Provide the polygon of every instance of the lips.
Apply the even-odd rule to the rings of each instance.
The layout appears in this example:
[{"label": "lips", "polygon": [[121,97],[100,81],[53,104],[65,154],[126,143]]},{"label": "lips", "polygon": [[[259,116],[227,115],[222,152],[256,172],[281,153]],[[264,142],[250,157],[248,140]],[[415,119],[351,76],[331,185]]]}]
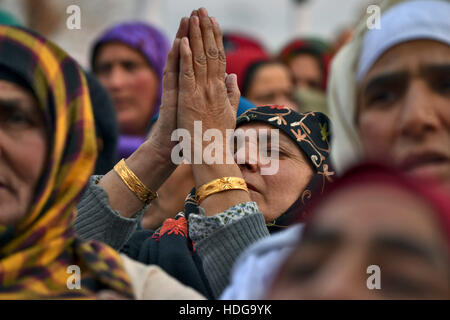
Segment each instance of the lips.
[{"label": "lips", "polygon": [[427,167],[437,167],[450,164],[450,158],[442,153],[436,152],[424,152],[418,153],[408,155],[401,163],[400,168],[406,171],[411,171],[420,170]]},{"label": "lips", "polygon": [[119,97],[113,97],[113,101],[116,108],[116,109],[125,108],[129,103],[130,105],[130,100],[129,98]]}]

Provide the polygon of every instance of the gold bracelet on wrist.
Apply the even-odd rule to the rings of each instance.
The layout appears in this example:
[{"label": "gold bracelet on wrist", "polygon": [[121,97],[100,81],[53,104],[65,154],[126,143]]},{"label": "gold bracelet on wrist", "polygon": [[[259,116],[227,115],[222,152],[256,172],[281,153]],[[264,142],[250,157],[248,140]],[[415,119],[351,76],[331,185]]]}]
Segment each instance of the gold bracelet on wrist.
[{"label": "gold bracelet on wrist", "polygon": [[207,197],[213,194],[225,191],[232,190],[243,190],[248,192],[248,188],[244,179],[236,177],[221,177],[223,178],[216,179],[199,187],[197,191],[195,197],[198,204]]},{"label": "gold bracelet on wrist", "polygon": [[129,189],[131,191],[135,194],[137,198],[146,204],[149,204],[153,200],[158,197],[157,193],[152,191],[146,187],[136,175],[130,170],[126,164],[124,159],[121,159],[114,167],[114,169],[124,183]]}]

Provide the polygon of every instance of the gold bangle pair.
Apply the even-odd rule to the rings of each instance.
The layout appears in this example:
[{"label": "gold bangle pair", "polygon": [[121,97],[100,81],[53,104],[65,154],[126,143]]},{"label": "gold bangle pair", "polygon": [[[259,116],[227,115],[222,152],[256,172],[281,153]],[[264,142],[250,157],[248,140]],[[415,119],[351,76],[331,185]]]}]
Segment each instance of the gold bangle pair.
[{"label": "gold bangle pair", "polygon": [[138,177],[130,170],[126,164],[124,159],[122,159],[114,166],[114,170],[119,176],[124,183],[128,188],[131,191],[135,194],[137,198],[146,204],[149,204],[150,202],[158,197],[157,193],[152,191],[146,187]]},{"label": "gold bangle pair", "polygon": [[232,190],[243,190],[248,192],[248,188],[244,179],[236,177],[221,177],[223,178],[216,179],[199,187],[196,193],[195,198],[198,205],[202,201],[207,197],[213,194],[225,191]]}]

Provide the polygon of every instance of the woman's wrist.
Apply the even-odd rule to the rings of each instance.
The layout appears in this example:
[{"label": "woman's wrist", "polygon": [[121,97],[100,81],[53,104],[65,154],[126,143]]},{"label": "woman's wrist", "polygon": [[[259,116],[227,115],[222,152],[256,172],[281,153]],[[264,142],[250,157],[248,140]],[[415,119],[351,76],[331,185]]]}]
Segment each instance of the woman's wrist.
[{"label": "woman's wrist", "polygon": [[[126,160],[126,165],[139,179],[146,187],[155,192],[157,191],[175,169],[176,167],[170,160],[163,159],[158,151],[154,149],[154,145],[147,140]],[[138,211],[142,209],[145,205],[126,185],[114,170],[110,170],[97,184],[104,189],[108,196],[109,203],[112,209],[119,212],[123,217],[130,218],[134,216]]]},{"label": "woman's wrist", "polygon": [[168,178],[176,168],[176,165],[168,158],[162,155],[158,147],[149,140],[147,140],[141,145],[139,149],[130,156],[126,161],[129,168],[136,174],[146,187],[156,192]]},{"label": "woman's wrist", "polygon": [[[212,216],[240,203],[251,201],[250,197],[248,192],[243,190],[228,190],[226,191],[212,194],[202,200],[201,207],[205,210],[205,216]],[[195,183],[197,189],[203,185],[219,178],[226,177],[233,177],[242,178],[242,174],[237,164],[233,163],[234,164],[201,164],[193,165],[193,172]]]}]

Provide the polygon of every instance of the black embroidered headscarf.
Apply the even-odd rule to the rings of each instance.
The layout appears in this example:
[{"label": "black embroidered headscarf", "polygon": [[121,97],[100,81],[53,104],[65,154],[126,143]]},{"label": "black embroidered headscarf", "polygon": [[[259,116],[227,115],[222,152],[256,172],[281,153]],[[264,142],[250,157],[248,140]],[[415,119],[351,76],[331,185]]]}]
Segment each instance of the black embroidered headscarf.
[{"label": "black embroidered headscarf", "polygon": [[291,207],[278,218],[267,225],[270,232],[274,232],[290,225],[292,221],[297,220],[303,221],[306,217],[306,212],[302,209],[315,192],[322,192],[327,182],[332,182],[332,176],[335,174],[330,165],[330,132],[329,134],[330,123],[327,116],[319,112],[299,113],[293,110],[283,106],[271,105],[273,106],[263,106],[251,109],[240,116],[237,120],[237,127],[246,123],[257,121],[266,123],[279,129],[295,142],[310,163],[314,171],[313,176],[299,198],[291,205]]}]

